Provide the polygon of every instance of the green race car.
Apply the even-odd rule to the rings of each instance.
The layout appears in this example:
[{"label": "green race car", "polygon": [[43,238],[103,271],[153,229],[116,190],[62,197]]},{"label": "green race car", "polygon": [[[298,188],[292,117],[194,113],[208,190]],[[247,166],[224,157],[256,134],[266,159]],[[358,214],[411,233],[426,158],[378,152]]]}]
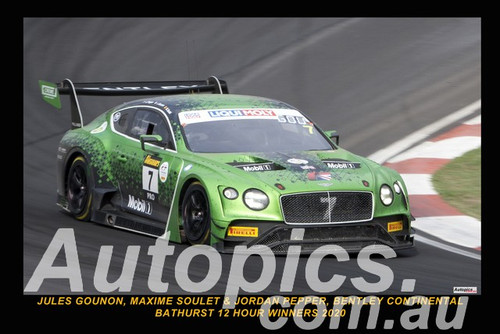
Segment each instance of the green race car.
[{"label": "green race car", "polygon": [[[60,108],[59,94],[70,94],[72,110],[72,128],[63,137],[58,148],[57,161],[57,204],[80,221],[92,221],[173,241],[212,245],[221,252],[230,252],[238,245],[266,245],[276,253],[286,253],[290,245],[300,245],[303,252],[310,252],[324,244],[337,244],[349,251],[358,251],[367,245],[380,244],[399,249],[413,247],[412,218],[404,182],[397,172],[340,148],[335,131],[324,132],[305,115],[287,103],[267,98],[229,94],[226,83],[212,76],[206,81],[120,83],[73,83],[67,79],[56,85],[40,80],[43,99]],[[84,126],[78,99],[78,95],[142,95],[143,98],[122,104],[105,112]]]}]

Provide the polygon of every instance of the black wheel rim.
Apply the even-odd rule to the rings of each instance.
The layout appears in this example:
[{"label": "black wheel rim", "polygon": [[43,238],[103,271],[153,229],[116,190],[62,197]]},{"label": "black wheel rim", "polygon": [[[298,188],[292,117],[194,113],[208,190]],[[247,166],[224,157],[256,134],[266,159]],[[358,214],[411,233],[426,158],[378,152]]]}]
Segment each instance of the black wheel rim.
[{"label": "black wheel rim", "polygon": [[77,213],[82,212],[85,208],[88,196],[88,192],[87,179],[86,172],[83,166],[78,165],[73,168],[71,173],[68,179],[68,188],[67,197],[69,206],[72,212]]},{"label": "black wheel rim", "polygon": [[189,240],[194,241],[199,241],[203,237],[207,230],[210,218],[209,217],[208,207],[206,199],[204,195],[201,191],[193,191],[187,199],[185,204],[183,213],[184,217],[184,228],[187,236]]}]

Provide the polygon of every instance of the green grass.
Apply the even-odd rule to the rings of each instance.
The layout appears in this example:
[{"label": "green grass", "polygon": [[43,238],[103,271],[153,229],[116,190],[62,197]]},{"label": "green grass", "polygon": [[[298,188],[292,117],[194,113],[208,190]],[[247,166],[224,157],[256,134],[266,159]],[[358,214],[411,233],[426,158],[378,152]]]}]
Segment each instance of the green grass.
[{"label": "green grass", "polygon": [[481,220],[481,148],[467,152],[462,156],[454,159],[439,170],[434,174],[432,179],[433,185],[436,190],[444,200],[464,214],[474,217]]}]

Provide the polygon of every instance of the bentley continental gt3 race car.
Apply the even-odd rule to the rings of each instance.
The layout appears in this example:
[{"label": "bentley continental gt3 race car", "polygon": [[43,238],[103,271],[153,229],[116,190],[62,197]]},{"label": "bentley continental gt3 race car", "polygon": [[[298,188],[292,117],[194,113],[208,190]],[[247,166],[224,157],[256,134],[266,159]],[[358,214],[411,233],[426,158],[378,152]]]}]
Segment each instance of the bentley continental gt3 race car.
[{"label": "bentley continental gt3 race car", "polygon": [[[43,100],[60,109],[60,95],[70,95],[72,127],[62,138],[57,153],[57,204],[79,220],[96,222],[157,237],[169,237],[169,241],[212,245],[221,252],[230,252],[238,245],[266,245],[276,253],[286,253],[289,245],[302,245],[302,252],[309,252],[324,244],[337,244],[349,251],[357,251],[368,245],[381,244],[397,249],[413,247],[412,219],[405,184],[397,172],[342,149],[335,131],[323,131],[304,114],[286,103],[268,98],[229,94],[226,82],[211,76],[207,81],[88,83],[72,83],[69,79],[57,84],[39,81]],[[78,95],[142,95],[142,98],[115,106],[84,126]]]}]

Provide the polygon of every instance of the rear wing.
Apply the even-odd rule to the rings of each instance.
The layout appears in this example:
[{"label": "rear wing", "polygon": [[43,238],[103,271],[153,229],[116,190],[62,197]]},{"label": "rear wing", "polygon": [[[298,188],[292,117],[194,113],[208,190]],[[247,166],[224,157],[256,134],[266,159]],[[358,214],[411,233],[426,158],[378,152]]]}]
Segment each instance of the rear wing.
[{"label": "rear wing", "polygon": [[207,80],[168,81],[126,82],[105,82],[83,83],[73,83],[70,79],[66,79],[61,82],[56,84],[41,80],[39,81],[42,97],[46,102],[58,109],[61,109],[60,95],[69,95],[71,104],[71,115],[72,129],[82,127],[83,125],[83,119],[80,106],[78,100],[78,95],[101,96],[114,96],[163,95],[186,94],[202,93],[225,94],[229,94],[227,83],[211,75]]}]

